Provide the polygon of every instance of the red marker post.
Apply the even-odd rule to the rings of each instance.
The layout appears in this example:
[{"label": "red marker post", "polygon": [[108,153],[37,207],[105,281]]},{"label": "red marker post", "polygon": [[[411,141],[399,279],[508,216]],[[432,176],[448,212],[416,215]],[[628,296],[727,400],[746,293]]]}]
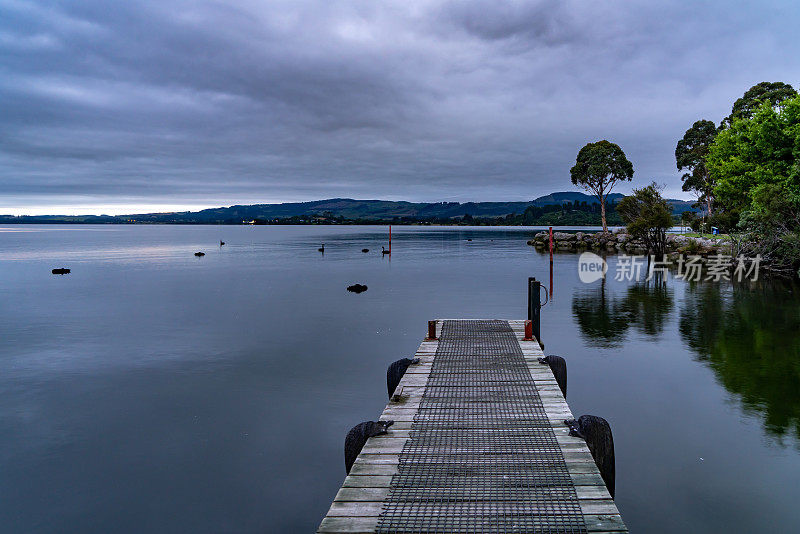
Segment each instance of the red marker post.
[{"label": "red marker post", "polygon": [[553,292],[553,231],[552,226],[549,229],[549,241],[550,263],[550,277],[549,282],[550,298],[552,298]]}]

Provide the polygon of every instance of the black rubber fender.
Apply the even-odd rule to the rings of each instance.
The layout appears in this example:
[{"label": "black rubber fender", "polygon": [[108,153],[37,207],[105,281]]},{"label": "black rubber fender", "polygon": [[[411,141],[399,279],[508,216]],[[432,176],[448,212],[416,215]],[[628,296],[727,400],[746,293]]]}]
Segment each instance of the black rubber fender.
[{"label": "black rubber fender", "polygon": [[409,366],[420,362],[419,358],[410,359],[408,358],[404,358],[391,363],[387,370],[387,390],[389,398],[393,396],[394,392]]},{"label": "black rubber fender", "polygon": [[612,498],[615,494],[615,461],[613,437],[609,423],[604,418],[591,415],[582,415],[576,420],[564,420],[565,424],[570,427],[570,435],[580,437],[585,440],[595,462]]},{"label": "black rubber fender", "polygon": [[345,439],[344,446],[344,452],[346,472],[349,474],[353,464],[360,453],[368,438],[374,436],[387,433],[388,429],[395,421],[368,421],[360,423],[352,428],[348,433]]},{"label": "black rubber fender", "polygon": [[548,365],[553,373],[564,398],[566,399],[567,395],[567,368],[565,359],[559,356],[553,355],[549,355],[543,358],[539,358],[540,363]]}]

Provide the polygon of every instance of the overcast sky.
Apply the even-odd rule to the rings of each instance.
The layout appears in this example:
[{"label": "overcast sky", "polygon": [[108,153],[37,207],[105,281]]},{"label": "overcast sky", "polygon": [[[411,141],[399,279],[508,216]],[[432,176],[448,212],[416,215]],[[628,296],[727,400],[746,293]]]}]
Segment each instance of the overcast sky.
[{"label": "overcast sky", "polygon": [[675,1],[394,1],[136,0],[58,1],[0,0],[0,213],[115,213],[344,197],[424,201],[525,200],[555,191],[574,190],[568,173],[584,143],[606,138],[621,145],[635,167],[633,186],[659,181],[671,197],[684,198],[674,160],[675,143],[696,119],[720,121],[743,91],[760,81],[800,82],[800,9],[797,2]]}]

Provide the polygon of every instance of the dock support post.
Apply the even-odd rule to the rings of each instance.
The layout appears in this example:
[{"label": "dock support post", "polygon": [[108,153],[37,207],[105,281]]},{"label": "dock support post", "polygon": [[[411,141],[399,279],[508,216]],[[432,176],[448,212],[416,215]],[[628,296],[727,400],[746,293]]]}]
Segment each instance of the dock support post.
[{"label": "dock support post", "polygon": [[426,340],[427,341],[437,340],[436,333],[436,322],[437,321],[433,320],[432,321],[428,321],[428,334]]},{"label": "dock support post", "polygon": [[533,335],[541,344],[540,325],[540,312],[541,308],[540,297],[540,290],[541,284],[533,277],[529,277],[528,282],[528,319],[532,324],[532,331]]},{"label": "dock support post", "polygon": [[526,320],[524,324],[524,336],[523,340],[528,341],[532,341],[533,339],[533,330],[532,323],[530,320]]}]

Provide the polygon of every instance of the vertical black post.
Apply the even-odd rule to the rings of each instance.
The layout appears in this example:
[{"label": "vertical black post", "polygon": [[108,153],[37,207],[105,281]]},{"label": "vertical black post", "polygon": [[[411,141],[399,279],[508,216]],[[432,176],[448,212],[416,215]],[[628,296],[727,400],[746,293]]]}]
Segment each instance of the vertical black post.
[{"label": "vertical black post", "polygon": [[540,298],[540,282],[533,277],[529,277],[528,282],[528,320],[532,321],[533,334],[537,340],[541,343],[540,328],[540,311],[541,307]]}]

